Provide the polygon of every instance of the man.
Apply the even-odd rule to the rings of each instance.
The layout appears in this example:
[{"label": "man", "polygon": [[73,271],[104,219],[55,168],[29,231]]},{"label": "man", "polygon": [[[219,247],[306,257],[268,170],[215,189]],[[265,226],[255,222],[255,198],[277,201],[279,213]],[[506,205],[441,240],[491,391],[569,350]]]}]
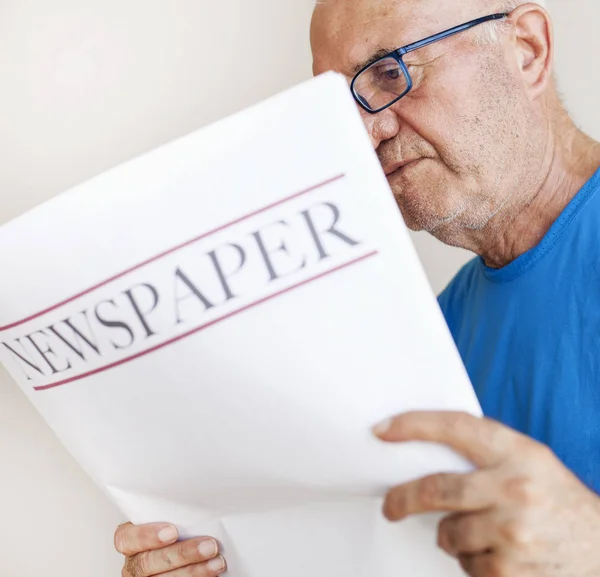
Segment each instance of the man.
[{"label": "man", "polygon": [[[391,521],[431,510],[450,513],[439,525],[439,544],[473,576],[591,577],[600,575],[600,478],[600,212],[600,146],[577,129],[561,105],[552,79],[553,41],[551,20],[542,7],[529,3],[515,7],[488,0],[324,0],[315,9],[311,36],[315,74],[331,69],[346,74],[372,140],[406,222],[413,230],[425,229],[446,243],[467,248],[480,255],[460,272],[439,300],[488,419],[478,419],[460,414],[436,413],[402,415],[374,429],[384,442],[423,440],[447,444],[470,459],[478,468],[467,475],[437,475],[390,490],[383,511]],[[116,531],[117,548],[128,557],[123,577],[214,575],[225,569],[213,540],[193,540],[173,545],[177,534],[166,525],[135,527],[129,524]],[[417,42],[454,27],[450,32]]]}]

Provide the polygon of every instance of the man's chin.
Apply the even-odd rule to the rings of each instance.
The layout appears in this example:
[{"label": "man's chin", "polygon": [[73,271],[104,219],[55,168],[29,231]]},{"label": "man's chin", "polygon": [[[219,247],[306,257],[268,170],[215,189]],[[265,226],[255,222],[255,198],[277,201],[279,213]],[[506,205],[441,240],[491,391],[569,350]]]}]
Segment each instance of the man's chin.
[{"label": "man's chin", "polygon": [[399,208],[404,221],[406,225],[411,231],[418,232],[422,231],[431,232],[444,223],[446,219],[442,218],[437,214],[421,204],[415,205],[406,202],[406,199],[402,199],[395,195],[396,202]]},{"label": "man's chin", "polygon": [[[430,186],[423,184],[423,174],[405,174],[396,172],[388,177],[388,182],[393,192],[396,201],[407,227],[413,231],[430,231],[446,219],[439,215],[444,207],[436,206],[434,200],[436,196]],[[427,161],[417,162],[415,166],[427,165]]]},{"label": "man's chin", "polygon": [[418,232],[427,231],[427,230],[424,225],[424,224],[409,219],[402,214],[406,227],[410,230],[414,232]]},{"label": "man's chin", "polygon": [[406,225],[412,232],[425,231],[431,233],[453,222],[463,211],[453,204],[449,195],[439,194],[432,190],[428,190],[424,187],[418,190],[416,186],[394,186],[393,191],[396,202]]}]

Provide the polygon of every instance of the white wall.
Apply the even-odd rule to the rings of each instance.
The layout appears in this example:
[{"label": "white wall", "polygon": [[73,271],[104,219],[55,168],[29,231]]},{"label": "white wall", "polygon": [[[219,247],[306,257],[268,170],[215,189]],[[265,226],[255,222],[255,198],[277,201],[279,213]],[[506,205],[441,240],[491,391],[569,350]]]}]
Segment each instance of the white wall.
[{"label": "white wall", "polygon": [[[72,185],[122,161],[190,131],[311,75],[307,33],[312,0],[228,0],[0,0],[0,224]],[[0,569],[1,577],[118,577],[121,559],[112,551],[112,533],[121,516],[67,454],[6,374],[0,370]],[[557,20],[560,78],[568,104],[584,127],[600,139],[600,113],[596,109],[600,94],[598,66],[594,66],[594,24],[600,17],[598,0],[555,0],[550,6]],[[414,237],[434,288],[439,291],[468,255],[449,248],[422,234]]]},{"label": "white wall", "polygon": [[[307,33],[311,10],[310,0],[228,0],[0,0],[0,223],[92,175],[309,77],[310,61]],[[5,373],[0,369],[0,576],[6,577],[120,577],[121,558],[112,551],[112,533],[122,517],[68,455]]]}]

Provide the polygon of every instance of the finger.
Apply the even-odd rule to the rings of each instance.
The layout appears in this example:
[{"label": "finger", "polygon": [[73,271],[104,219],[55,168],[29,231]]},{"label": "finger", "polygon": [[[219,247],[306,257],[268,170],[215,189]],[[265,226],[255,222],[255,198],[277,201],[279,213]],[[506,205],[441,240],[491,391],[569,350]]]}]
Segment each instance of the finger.
[{"label": "finger", "polygon": [[382,441],[391,442],[422,441],[446,444],[480,467],[489,467],[495,465],[514,454],[516,444],[530,444],[528,438],[494,421],[459,412],[414,412],[401,415],[382,423],[374,428],[374,432]]},{"label": "finger", "polygon": [[214,559],[218,554],[218,544],[213,538],[199,538],[179,542],[164,548],[140,553],[127,559],[125,566],[126,571],[133,577],[149,577],[162,574],[172,570],[207,561]]},{"label": "finger", "polygon": [[508,565],[505,559],[501,557],[494,551],[480,555],[466,555],[459,557],[460,564],[466,573],[472,577],[513,577],[520,573]]},{"label": "finger", "polygon": [[482,554],[494,550],[496,545],[495,532],[492,520],[487,512],[466,514],[453,514],[443,519],[440,523],[438,529],[438,546],[450,555],[457,558],[465,554],[469,555]]},{"label": "finger", "polygon": [[162,574],[160,577],[216,577],[227,571],[226,561],[220,556],[208,562],[190,566]]},{"label": "finger", "polygon": [[118,527],[115,533],[114,543],[117,551],[126,556],[131,556],[144,551],[159,549],[176,541],[178,537],[177,529],[172,525],[165,523],[159,523],[143,525],[134,525],[129,522]]},{"label": "finger", "polygon": [[473,512],[483,510],[494,506],[494,484],[487,471],[480,470],[467,474],[438,474],[425,477],[391,489],[386,496],[383,509],[384,515],[388,520],[397,521],[411,515],[437,511],[458,512]]}]

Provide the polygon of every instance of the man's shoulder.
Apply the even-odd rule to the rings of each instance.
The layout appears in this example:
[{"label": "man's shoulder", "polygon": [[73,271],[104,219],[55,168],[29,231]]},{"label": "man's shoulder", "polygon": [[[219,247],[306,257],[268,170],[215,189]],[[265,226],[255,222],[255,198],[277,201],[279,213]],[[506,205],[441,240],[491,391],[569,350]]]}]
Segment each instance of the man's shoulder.
[{"label": "man's shoulder", "polygon": [[462,308],[462,304],[467,294],[479,267],[479,257],[475,257],[465,264],[454,277],[438,297],[438,301],[443,313],[447,320],[455,313]]}]

